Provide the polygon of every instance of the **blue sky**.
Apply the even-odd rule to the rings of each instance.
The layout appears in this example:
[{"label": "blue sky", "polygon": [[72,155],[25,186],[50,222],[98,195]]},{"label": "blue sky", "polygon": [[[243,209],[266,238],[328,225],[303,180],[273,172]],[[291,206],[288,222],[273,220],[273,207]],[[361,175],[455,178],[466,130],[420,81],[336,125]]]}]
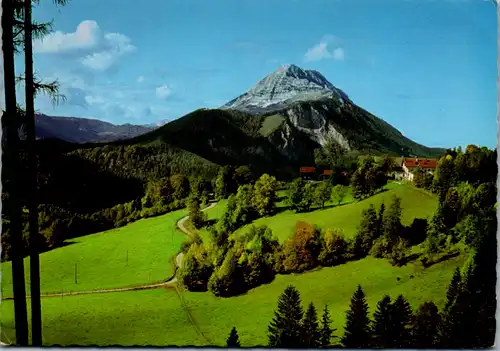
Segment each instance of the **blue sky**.
[{"label": "blue sky", "polygon": [[495,147],[497,131],[497,18],[495,6],[490,0],[252,0],[149,0],[145,2],[126,0],[72,0],[69,5],[58,9],[47,0],[34,11],[35,18],[41,21],[54,19],[54,33],[43,41],[35,43],[35,68],[39,75],[48,79],[58,78],[68,101],[54,108],[45,96],[37,99],[36,109],[46,114],[97,118],[115,123],[145,124],[174,119],[201,107],[217,107],[246,91],[259,80],[284,64],[293,63],[305,69],[317,69],[336,86],[344,90],[354,102],[393,125],[409,138],[429,146],[452,146],[473,143]]}]

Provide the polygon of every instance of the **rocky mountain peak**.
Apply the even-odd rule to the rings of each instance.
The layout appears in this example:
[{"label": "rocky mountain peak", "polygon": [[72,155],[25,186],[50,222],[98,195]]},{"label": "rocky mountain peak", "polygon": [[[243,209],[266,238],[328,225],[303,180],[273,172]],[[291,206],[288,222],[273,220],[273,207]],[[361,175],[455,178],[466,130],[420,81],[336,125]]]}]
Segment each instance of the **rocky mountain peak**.
[{"label": "rocky mountain peak", "polygon": [[250,112],[265,112],[282,108],[291,103],[301,101],[308,101],[329,98],[337,100],[342,105],[348,98],[346,94],[334,86],[320,73],[314,70],[305,70],[293,64],[289,64],[280,67],[275,71],[264,78],[242,95],[224,105],[222,108],[229,109],[235,109]]}]

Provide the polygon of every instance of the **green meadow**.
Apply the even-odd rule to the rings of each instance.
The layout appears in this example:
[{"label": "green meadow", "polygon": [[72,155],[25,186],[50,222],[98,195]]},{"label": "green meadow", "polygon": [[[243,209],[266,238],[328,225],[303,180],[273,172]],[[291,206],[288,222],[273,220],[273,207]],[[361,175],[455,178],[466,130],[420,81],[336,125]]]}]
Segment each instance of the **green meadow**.
[{"label": "green meadow", "polygon": [[[69,245],[47,252],[40,255],[41,282],[41,293],[56,293],[114,288],[132,286],[162,281],[171,277],[174,272],[174,267],[170,260],[177,252],[185,237],[177,228],[176,224],[178,220],[187,215],[187,210],[179,210],[161,216],[140,220],[123,227],[82,237],[69,241]],[[11,262],[2,263],[2,297],[13,296],[12,285]],[[24,262],[27,290],[29,295],[29,256]]]},{"label": "green meadow", "polygon": [[437,198],[433,195],[409,185],[405,185],[392,182],[387,185],[382,192],[362,201],[357,202],[353,200],[352,196],[349,194],[340,206],[332,203],[327,203],[324,209],[316,209],[312,211],[304,213],[297,213],[294,211],[283,209],[284,203],[281,204],[282,211],[276,215],[269,217],[260,218],[236,231],[234,235],[238,235],[247,231],[250,225],[260,226],[267,225],[282,243],[294,233],[296,222],[300,220],[309,222],[320,227],[322,229],[334,228],[341,229],[347,238],[353,237],[356,233],[360,220],[362,212],[372,204],[378,210],[382,202],[387,206],[391,203],[393,195],[395,195],[401,198],[402,214],[402,220],[403,224],[408,225],[416,218],[427,218],[433,215],[437,208],[438,204]]},{"label": "green meadow", "polygon": [[[216,345],[223,346],[231,328],[236,325],[243,346],[265,345],[267,341],[267,327],[273,315],[278,296],[288,284],[294,284],[300,291],[304,307],[311,301],[321,310],[328,303],[334,327],[339,330],[335,334],[341,337],[350,298],[359,283],[364,288],[371,311],[385,293],[395,298],[399,294],[405,294],[415,310],[423,301],[432,300],[440,306],[444,303],[446,289],[456,267],[463,264],[463,257],[458,257],[424,269],[418,264],[412,264],[402,267],[393,267],[386,260],[369,258],[334,267],[324,268],[298,275],[280,275],[271,283],[254,289],[242,296],[227,298],[216,298],[210,293],[183,293],[184,305],[174,290],[163,289],[50,298],[42,298],[43,324],[43,334],[46,345],[62,344],[95,345],[101,346],[110,345],[155,345],[159,346],[172,345],[187,346]],[[13,301],[4,301],[0,307],[2,318],[2,341],[7,342],[14,338],[13,311]]]}]

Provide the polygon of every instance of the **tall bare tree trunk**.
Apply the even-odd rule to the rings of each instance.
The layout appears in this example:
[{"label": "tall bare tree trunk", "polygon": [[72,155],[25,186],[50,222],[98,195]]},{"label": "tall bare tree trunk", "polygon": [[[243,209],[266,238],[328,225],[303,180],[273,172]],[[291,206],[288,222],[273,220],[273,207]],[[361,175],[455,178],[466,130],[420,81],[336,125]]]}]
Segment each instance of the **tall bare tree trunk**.
[{"label": "tall bare tree trunk", "polygon": [[37,204],[38,180],[37,163],[35,145],[36,140],[35,131],[34,96],[33,52],[32,43],[32,5],[31,0],[25,0],[24,14],[25,62],[25,88],[26,110],[26,125],[28,152],[29,200],[28,199],[29,215],[30,278],[31,295],[32,337],[32,346],[42,346],[41,302],[40,299],[40,270],[38,238],[39,230]]},{"label": "tall bare tree trunk", "polygon": [[14,17],[13,0],[2,0],[2,47],[4,62],[5,113],[3,117],[6,123],[6,148],[4,156],[5,162],[3,172],[5,172],[8,180],[9,208],[7,208],[11,225],[12,244],[12,275],[14,298],[16,345],[23,346],[28,346],[28,331],[24,269],[22,249],[21,209],[18,189],[19,185],[17,179],[20,169],[20,157],[18,123],[16,116],[16,94],[13,33]]}]

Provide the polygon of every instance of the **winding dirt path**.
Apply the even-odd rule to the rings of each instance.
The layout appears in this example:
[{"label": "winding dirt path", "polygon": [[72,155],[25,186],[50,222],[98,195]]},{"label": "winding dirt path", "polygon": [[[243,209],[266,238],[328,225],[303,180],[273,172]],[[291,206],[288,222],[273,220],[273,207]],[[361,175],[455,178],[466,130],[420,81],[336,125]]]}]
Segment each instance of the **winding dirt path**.
[{"label": "winding dirt path", "polygon": [[[119,292],[154,289],[167,286],[172,285],[177,282],[177,278],[175,276],[168,281],[155,284],[149,284],[145,285],[128,287],[108,289],[81,291],[61,293],[45,294],[41,294],[41,298],[50,297],[57,297],[79,295]],[[185,226],[185,222],[188,220],[189,216],[185,216],[177,222],[177,226],[182,232],[191,237],[194,235]],[[177,268],[181,267],[184,254],[182,252],[177,255],[175,260]],[[201,211],[205,211],[217,205],[217,202],[213,202]],[[6,297],[1,300],[12,300],[14,297]],[[25,298],[30,298],[29,294]]]}]

